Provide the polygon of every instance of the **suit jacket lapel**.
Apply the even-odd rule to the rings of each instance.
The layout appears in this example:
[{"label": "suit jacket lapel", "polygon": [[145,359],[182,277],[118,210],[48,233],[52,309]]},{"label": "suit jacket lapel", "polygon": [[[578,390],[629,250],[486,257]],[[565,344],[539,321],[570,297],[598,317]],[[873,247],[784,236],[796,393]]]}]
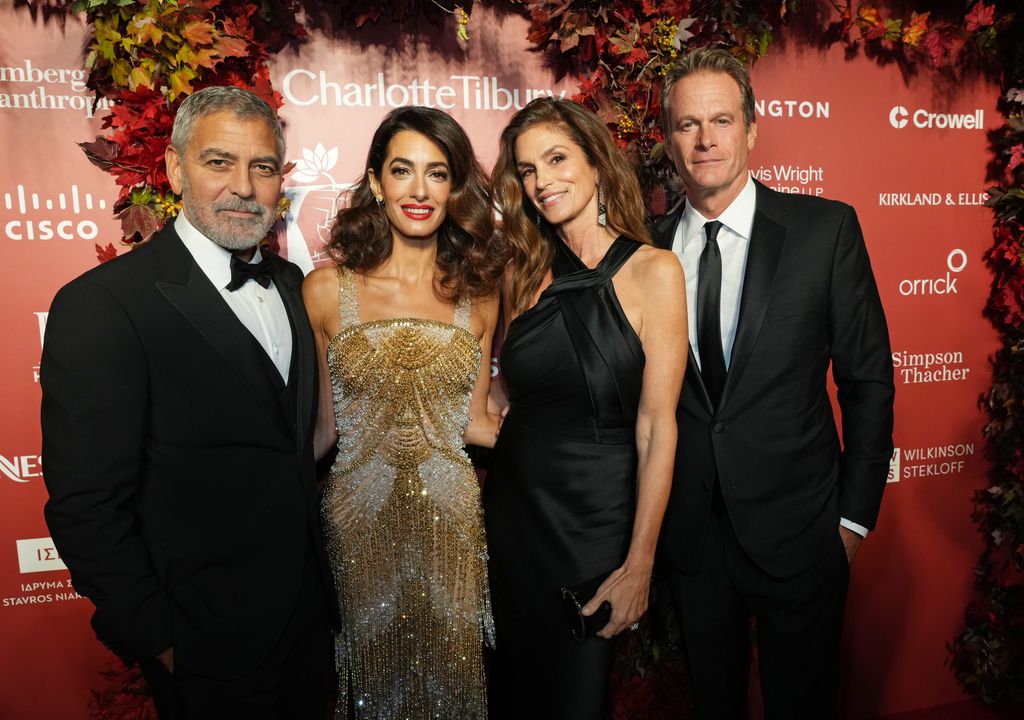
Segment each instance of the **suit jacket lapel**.
[{"label": "suit jacket lapel", "polygon": [[655,246],[664,249],[671,250],[676,225],[680,218],[684,207],[684,203],[680,203],[677,207],[658,222],[652,229],[652,239]]},{"label": "suit jacket lapel", "polygon": [[312,334],[309,330],[306,312],[301,293],[301,287],[294,274],[285,271],[286,264],[282,261],[274,264],[273,279],[283,300],[289,319],[293,335],[293,340],[291,364],[294,369],[296,410],[295,425],[296,437],[300,442],[307,434],[312,417],[316,393],[316,374],[308,371],[315,366],[316,351]]},{"label": "suit jacket lapel", "polygon": [[727,376],[718,408],[724,407],[733,391],[739,382],[748,363],[765,318],[786,234],[786,228],[773,218],[770,191],[758,184],[757,189],[757,207],[752,228],[744,277],[737,328]]},{"label": "suit jacket lapel", "polygon": [[[164,296],[214,349],[219,353],[265,409],[286,432],[292,431],[284,422],[276,390],[261,356],[266,354],[238,319],[213,285],[192,258],[172,228],[168,225],[152,242],[164,269],[164,280],[156,283],[157,288]],[[277,383],[282,383],[278,374]]]},{"label": "suit jacket lapel", "polygon": [[[675,208],[652,228],[652,241],[659,248],[671,251],[677,225],[685,207],[685,201],[678,204]],[[711,407],[710,397],[697,364],[693,350],[688,343],[688,354],[686,374],[686,382],[695,384],[697,392],[707,408],[713,411]]]}]

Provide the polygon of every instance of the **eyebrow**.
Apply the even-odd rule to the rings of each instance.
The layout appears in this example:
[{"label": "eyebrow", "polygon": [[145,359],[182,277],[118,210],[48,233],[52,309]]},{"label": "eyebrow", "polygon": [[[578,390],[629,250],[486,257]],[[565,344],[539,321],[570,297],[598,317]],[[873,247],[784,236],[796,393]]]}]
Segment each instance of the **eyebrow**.
[{"label": "eyebrow", "polygon": [[[710,119],[712,120],[724,117],[730,119],[735,119],[736,115],[735,113],[729,110],[721,110],[721,111],[710,114]],[[693,114],[687,114],[679,118],[677,125],[687,121],[694,121],[699,122],[699,118]]]},{"label": "eyebrow", "polygon": [[[389,165],[390,166],[399,163],[405,164],[411,166],[415,166],[415,163],[409,159],[401,157],[394,157]],[[440,167],[448,168],[448,163],[444,161],[437,161],[426,164],[428,169]]]},{"label": "eyebrow", "polygon": [[[541,153],[541,157],[547,157],[554,153],[559,151],[564,152],[568,152],[569,148],[565,146],[559,145],[553,145]],[[531,166],[533,163],[521,162],[517,162],[517,167],[527,166]]]},{"label": "eyebrow", "polygon": [[[198,156],[197,160],[203,160],[212,158],[216,158],[232,160],[237,160],[239,156],[224,149],[214,147],[204,149]],[[257,164],[271,164],[276,168],[280,168],[280,160],[275,156],[269,155],[254,158],[250,161],[250,165]]]}]

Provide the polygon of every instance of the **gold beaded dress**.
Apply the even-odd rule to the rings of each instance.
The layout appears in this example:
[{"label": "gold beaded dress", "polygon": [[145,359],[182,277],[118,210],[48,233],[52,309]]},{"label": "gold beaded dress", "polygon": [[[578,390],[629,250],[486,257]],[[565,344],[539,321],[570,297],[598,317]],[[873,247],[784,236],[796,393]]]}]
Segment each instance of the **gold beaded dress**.
[{"label": "gold beaded dress", "polygon": [[356,720],[387,720],[431,718],[485,720],[487,709],[482,653],[484,641],[493,644],[493,628],[486,576],[486,554],[478,480],[462,444],[472,390],[479,370],[481,347],[469,328],[470,304],[458,302],[453,324],[423,319],[387,319],[361,323],[355,275],[339,268],[339,333],[328,344],[327,355],[333,389],[339,451],[323,493],[322,513],[342,619],[336,650],[339,684],[337,718],[349,718],[350,705]]}]

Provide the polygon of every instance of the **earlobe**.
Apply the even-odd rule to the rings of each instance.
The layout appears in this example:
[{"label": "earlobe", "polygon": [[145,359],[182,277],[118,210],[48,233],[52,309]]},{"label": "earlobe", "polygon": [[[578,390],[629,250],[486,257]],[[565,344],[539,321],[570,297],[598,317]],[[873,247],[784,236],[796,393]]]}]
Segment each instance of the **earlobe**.
[{"label": "earlobe", "polygon": [[367,169],[366,173],[371,191],[379,205],[382,201],[382,195],[383,195],[380,183],[375,173],[372,169]]},{"label": "earlobe", "polygon": [[753,150],[756,144],[757,132],[757,122],[752,122],[748,131],[748,151]]}]

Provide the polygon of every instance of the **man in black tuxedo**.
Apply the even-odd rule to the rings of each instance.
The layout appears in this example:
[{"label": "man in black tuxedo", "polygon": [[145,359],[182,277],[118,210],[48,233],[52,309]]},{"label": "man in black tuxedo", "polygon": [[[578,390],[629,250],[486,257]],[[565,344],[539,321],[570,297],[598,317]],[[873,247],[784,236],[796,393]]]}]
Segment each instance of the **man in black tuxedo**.
[{"label": "man in black tuxedo", "polygon": [[154,695],[161,718],[324,718],[327,692],[333,595],[320,533],[312,438],[317,382],[314,340],[301,299],[302,271],[258,246],[275,222],[282,179],[284,140],[274,110],[254,95],[235,87],[211,87],[195,93],[180,106],[165,159],[172,188],[182,196],[182,213],[148,243],[77,278],[59,291],[50,311],[41,366],[43,448],[49,497],[45,514],[55,542],[78,590],[96,605],[92,624],[100,640],[128,663],[139,662]]},{"label": "man in black tuxedo", "polygon": [[[661,537],[662,557],[668,562],[674,599],[684,629],[698,720],[746,718],[750,617],[755,617],[762,688],[767,718],[823,720],[837,715],[841,623],[851,561],[863,536],[875,525],[892,450],[894,375],[886,322],[857,218],[851,206],[825,199],[777,193],[752,180],[746,162],[757,136],[753,95],[745,67],[724,50],[703,47],[687,56],[667,75],[662,102],[666,150],[684,184],[686,202],[655,229],[655,243],[679,254],[686,278],[691,343],[688,366],[678,410],[679,437],[674,482]],[[825,384],[831,362],[842,418],[841,442]]]}]

